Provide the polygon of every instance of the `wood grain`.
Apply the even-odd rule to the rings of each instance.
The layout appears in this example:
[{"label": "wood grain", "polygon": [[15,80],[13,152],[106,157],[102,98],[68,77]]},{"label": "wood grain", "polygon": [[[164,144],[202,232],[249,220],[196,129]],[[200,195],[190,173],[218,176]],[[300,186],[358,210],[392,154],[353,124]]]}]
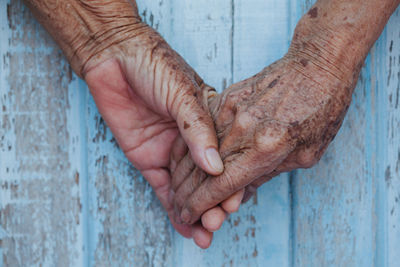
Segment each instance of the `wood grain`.
[{"label": "wood grain", "polygon": [[[164,211],[147,183],[125,158],[98,112],[85,84],[74,75],[58,48],[19,0],[1,0],[0,5],[0,260],[2,266],[396,266],[400,259],[400,138],[400,8],[394,15],[366,61],[348,114],[341,130],[320,163],[315,168],[282,175],[263,186],[256,197],[234,214],[215,235],[212,247],[205,251],[196,248],[192,240],[185,240],[173,231]],[[221,91],[232,83],[247,78],[282,56],[286,52],[295,24],[314,0],[234,0],[212,1],[158,0],[154,1],[140,0],[138,4],[142,18],[159,31],[208,83]]]},{"label": "wood grain", "polygon": [[82,243],[81,205],[80,200],[79,173],[75,159],[79,161],[76,138],[75,124],[71,107],[76,102],[69,102],[75,82],[68,64],[49,36],[33,19],[29,11],[22,5],[21,1],[1,1],[1,53],[0,122],[0,194],[1,198],[0,211],[0,241],[2,262],[3,266],[26,266],[30,265],[65,266],[80,264],[83,258]]},{"label": "wood grain", "polygon": [[400,256],[399,252],[400,244],[400,130],[400,34],[400,9],[398,9],[389,22],[386,30],[381,52],[378,56],[382,61],[382,68],[378,69],[379,90],[383,93],[384,100],[382,109],[386,111],[385,117],[382,121],[384,129],[387,129],[386,136],[381,136],[381,139],[386,141],[380,144],[383,148],[385,152],[387,160],[383,161],[383,166],[379,178],[382,180],[384,170],[385,183],[382,182],[384,188],[383,201],[382,205],[386,207],[383,215],[386,219],[381,221],[386,225],[383,237],[383,241],[387,246],[382,257],[386,258],[385,264],[388,266],[396,266],[400,261]]},{"label": "wood grain", "polygon": [[[174,23],[178,27],[176,35],[180,36],[180,44],[175,45],[177,49],[207,81],[216,81],[210,85],[218,87],[222,84],[223,88],[233,82],[239,81],[254,74],[283,55],[288,43],[288,31],[276,31],[277,27],[287,28],[287,3],[279,1],[251,1],[234,1],[191,3],[184,1],[175,1],[174,8],[186,15],[181,19],[176,12]],[[176,266],[287,266],[289,261],[289,240],[290,220],[289,185],[287,175],[283,175],[265,186],[257,197],[242,207],[239,213],[232,215],[221,229],[215,234],[214,243],[210,249],[203,252],[198,249],[189,241],[176,242],[177,256]],[[271,48],[260,53],[262,46]],[[276,7],[279,11],[269,9],[270,5]],[[198,21],[206,21],[200,28]],[[273,27],[264,27],[271,24]],[[258,24],[254,23],[258,19]]]},{"label": "wood grain", "polygon": [[343,126],[335,140],[319,164],[312,169],[299,171],[293,181],[293,213],[295,217],[293,243],[293,265],[298,266],[395,266],[399,258],[393,245],[397,244],[399,236],[396,229],[400,222],[389,210],[396,207],[395,196],[399,192],[385,182],[385,178],[396,184],[400,176],[393,171],[393,180],[391,170],[395,170],[398,159],[399,140],[398,135],[398,112],[395,108],[395,100],[398,66],[393,62],[399,49],[389,52],[391,45],[395,46],[400,37],[394,28],[398,26],[398,14],[392,18],[383,34],[371,51],[360,77],[350,109]]},{"label": "wood grain", "polygon": [[[204,80],[219,91],[223,89],[232,82],[231,56],[232,42],[231,38],[232,32],[232,10],[231,1],[214,1],[210,0],[196,1],[173,0],[173,19],[172,28],[173,36],[178,36],[180,37],[171,39],[171,44],[194,68]],[[195,246],[192,240],[185,240],[177,235],[175,235],[174,246],[174,266],[220,266],[227,264],[234,259],[234,253],[227,253],[223,245],[226,244],[226,239],[231,244],[233,236],[229,233],[230,226],[228,221],[220,231],[215,234],[214,242],[209,250],[203,251]]]},{"label": "wood grain", "polygon": [[[247,203],[237,215],[232,216],[233,228],[229,236],[234,236],[239,239],[231,246],[223,245],[228,248],[224,251],[236,251],[233,266],[288,266],[290,261],[290,224],[291,220],[290,203],[290,187],[288,174],[283,174],[261,187],[256,196]],[[233,82],[238,82],[257,73],[270,64],[282,57],[287,52],[290,37],[289,26],[289,16],[290,2],[277,0],[253,0],[249,1],[239,0],[234,2],[233,63]]]}]

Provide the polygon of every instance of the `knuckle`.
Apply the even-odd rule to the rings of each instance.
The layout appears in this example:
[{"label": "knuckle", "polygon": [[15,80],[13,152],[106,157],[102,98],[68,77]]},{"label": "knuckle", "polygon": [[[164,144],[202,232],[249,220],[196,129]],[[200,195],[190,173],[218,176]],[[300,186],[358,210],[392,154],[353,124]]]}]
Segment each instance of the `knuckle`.
[{"label": "knuckle", "polygon": [[236,116],[235,126],[242,129],[248,129],[252,127],[254,125],[253,118],[250,113],[246,112],[241,112]]},{"label": "knuckle", "polygon": [[250,115],[254,120],[261,121],[265,119],[267,113],[266,110],[265,106],[261,104],[261,106],[258,102],[257,104],[248,108],[248,111]]},{"label": "knuckle", "polygon": [[231,89],[226,95],[226,103],[231,107],[237,107],[244,104],[252,96],[253,92],[252,88],[248,87],[244,88],[239,89],[241,90],[235,89]]},{"label": "knuckle", "polygon": [[238,177],[233,175],[230,170],[226,170],[223,175],[214,178],[215,183],[215,189],[217,192],[224,193],[229,193],[236,192],[239,185],[238,184]]},{"label": "knuckle", "polygon": [[202,182],[205,179],[206,175],[199,167],[196,167],[194,171],[192,173],[190,177],[191,180],[190,185],[191,192],[194,192]]},{"label": "knuckle", "polygon": [[319,160],[319,158],[315,156],[315,154],[314,152],[310,150],[305,150],[307,151],[302,151],[298,154],[298,158],[297,160],[299,165],[303,168],[310,168],[314,166]]},{"label": "knuckle", "polygon": [[240,106],[240,103],[244,101],[240,97],[240,95],[238,91],[236,90],[231,90],[225,94],[224,104],[225,108],[227,108],[231,110],[235,113],[235,110],[236,112],[238,106]]},{"label": "knuckle", "polygon": [[231,105],[229,106],[233,106],[238,102],[239,98],[239,95],[238,97],[237,91],[230,91],[226,96],[226,102]]},{"label": "knuckle", "polygon": [[286,148],[287,144],[287,136],[288,132],[287,128],[283,127],[270,127],[268,126],[259,131],[256,131],[254,143],[259,152],[266,153],[271,153],[276,152],[284,148]]}]

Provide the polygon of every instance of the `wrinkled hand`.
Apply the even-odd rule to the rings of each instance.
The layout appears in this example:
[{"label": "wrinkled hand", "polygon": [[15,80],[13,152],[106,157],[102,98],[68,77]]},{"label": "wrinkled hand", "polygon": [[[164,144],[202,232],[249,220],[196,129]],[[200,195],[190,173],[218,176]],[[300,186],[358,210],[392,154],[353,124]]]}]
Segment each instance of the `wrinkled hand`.
[{"label": "wrinkled hand", "polygon": [[168,169],[170,152],[175,138],[181,133],[197,163],[210,173],[219,174],[222,170],[222,162],[218,166],[208,164],[206,151],[215,149],[209,161],[218,163],[217,141],[212,120],[208,112],[201,105],[199,99],[213,89],[205,85],[192,69],[185,63],[183,59],[172,50],[159,35],[150,28],[144,25],[139,37],[124,42],[115,49],[118,53],[105,61],[90,68],[85,74],[85,78],[100,112],[128,159],[143,175],[150,184],[166,210],[175,229],[185,237],[193,237],[198,245],[207,248],[213,235],[200,226],[192,226],[177,224],[173,219],[172,207],[168,198],[170,190],[170,175]]},{"label": "wrinkled hand", "polygon": [[179,159],[179,164],[173,170],[173,179],[172,186],[175,191],[174,205],[183,222],[190,224],[198,220],[202,213],[206,214],[214,207],[236,192],[246,189],[245,200],[250,197],[257,187],[279,174],[298,168],[307,168],[313,166],[320,158],[340,127],[351,100],[351,96],[358,77],[359,68],[347,75],[331,69],[328,71],[322,63],[313,61],[292,49],[286,56],[253,77],[230,87],[220,95],[209,100],[209,107],[215,122],[220,145],[220,153],[224,161],[225,171],[221,176],[208,176],[195,165],[189,154],[183,155],[183,149],[176,147],[173,153]]},{"label": "wrinkled hand", "polygon": [[[213,122],[203,100],[212,89],[204,84],[198,76],[175,51],[174,52],[158,33],[141,21],[135,1],[123,0],[85,1],[65,0],[61,1],[47,0],[24,0],[39,21],[49,32],[61,48],[75,72],[86,80],[101,114],[127,157],[144,176],[154,189],[171,218],[172,207],[168,200],[170,188],[170,177],[167,168],[169,164],[169,156],[174,140],[180,133],[188,146],[195,162],[205,171],[216,176],[223,171],[223,165],[217,150],[218,145]],[[171,220],[177,230],[185,236],[193,236],[197,244],[203,247],[207,247],[213,235],[199,226],[191,227],[180,225]]]}]

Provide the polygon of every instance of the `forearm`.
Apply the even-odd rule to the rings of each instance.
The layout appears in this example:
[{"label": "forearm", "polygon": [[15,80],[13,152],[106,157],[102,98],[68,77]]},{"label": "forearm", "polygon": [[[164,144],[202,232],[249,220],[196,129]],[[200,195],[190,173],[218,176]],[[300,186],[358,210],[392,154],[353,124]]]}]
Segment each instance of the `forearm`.
[{"label": "forearm", "polygon": [[359,71],[369,51],[381,33],[391,15],[400,4],[400,0],[319,0],[301,20],[296,28],[289,54],[302,55],[299,57],[305,59],[299,63],[300,68],[304,68],[305,62],[309,60],[313,63],[315,69],[321,68],[334,78],[349,84],[349,86],[354,85],[358,77]]},{"label": "forearm", "polygon": [[72,67],[77,74],[82,76],[83,69],[89,60],[96,57],[100,53],[106,51],[112,46],[137,35],[146,30],[142,23],[138,14],[136,4],[126,0],[51,0],[24,0],[40,23],[46,28],[64,52]]}]

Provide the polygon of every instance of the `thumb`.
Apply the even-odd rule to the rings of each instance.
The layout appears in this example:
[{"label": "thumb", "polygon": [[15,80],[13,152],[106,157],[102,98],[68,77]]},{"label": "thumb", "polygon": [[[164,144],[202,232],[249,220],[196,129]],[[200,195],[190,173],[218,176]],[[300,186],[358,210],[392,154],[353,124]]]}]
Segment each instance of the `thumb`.
[{"label": "thumb", "polygon": [[182,136],[189,148],[193,161],[202,169],[210,175],[218,175],[222,173],[224,169],[222,161],[218,151],[218,141],[215,130],[214,123],[208,110],[207,99],[209,95],[216,94],[214,89],[203,84],[201,87],[194,85],[195,88],[188,88],[176,96],[175,103],[181,103],[177,106],[178,110],[174,112],[176,121]]}]

